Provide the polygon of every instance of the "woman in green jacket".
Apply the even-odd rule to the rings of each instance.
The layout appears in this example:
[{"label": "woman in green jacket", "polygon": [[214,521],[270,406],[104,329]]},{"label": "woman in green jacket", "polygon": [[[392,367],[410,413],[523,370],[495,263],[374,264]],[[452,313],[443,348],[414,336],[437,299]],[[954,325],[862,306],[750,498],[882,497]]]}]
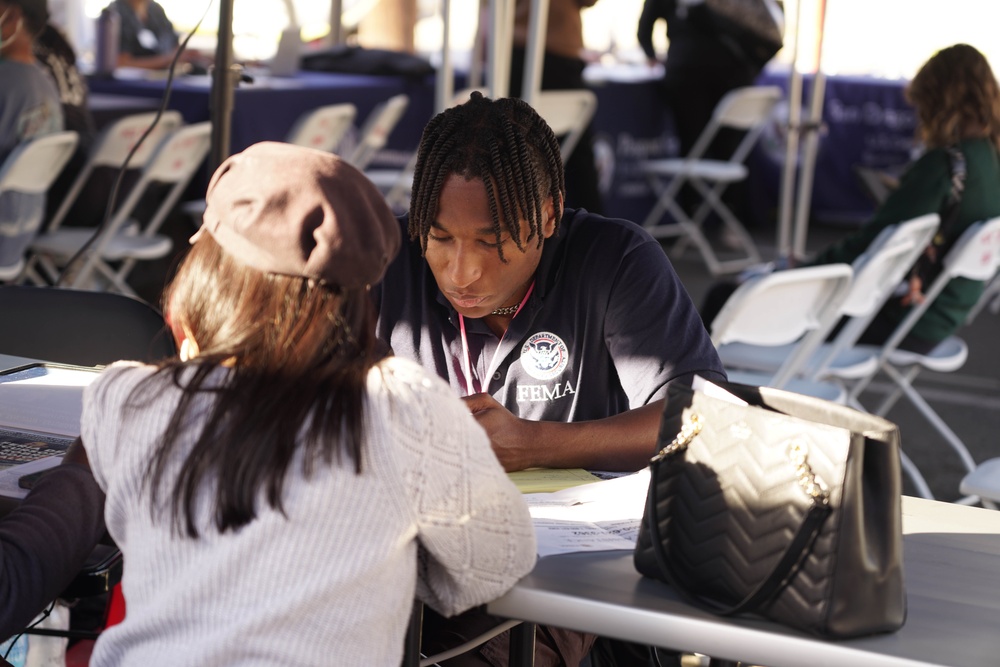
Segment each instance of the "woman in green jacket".
[{"label": "woman in green jacket", "polygon": [[[957,44],[941,50],[925,63],[909,85],[907,95],[918,116],[918,135],[927,150],[907,170],[894,191],[865,226],[819,254],[809,264],[852,263],[884,228],[929,213],[941,213],[944,240],[938,252],[943,255],[970,225],[1000,215],[1000,87],[985,57],[977,49],[965,44]],[[927,353],[961,326],[984,289],[982,282],[955,277],[945,288],[915,325],[899,347],[920,353]],[[859,342],[873,344],[883,343],[919,298],[919,284],[910,293],[890,300],[875,318]],[[957,149],[965,164],[964,188],[959,198],[957,214],[948,223],[954,162],[959,163],[948,149]]]}]

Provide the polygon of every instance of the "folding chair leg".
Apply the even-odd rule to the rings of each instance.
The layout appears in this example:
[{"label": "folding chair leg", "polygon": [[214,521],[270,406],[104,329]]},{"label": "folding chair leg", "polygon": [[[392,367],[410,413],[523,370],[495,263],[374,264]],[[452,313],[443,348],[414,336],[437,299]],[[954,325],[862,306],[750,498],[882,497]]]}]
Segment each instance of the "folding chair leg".
[{"label": "folding chair leg", "polygon": [[900,451],[900,457],[901,467],[913,483],[919,496],[923,498],[933,500],[934,497],[926,481],[917,467],[907,455],[902,451]]},{"label": "folding chair leg", "polygon": [[527,622],[524,622],[511,629],[509,651],[509,664],[530,667],[534,664],[534,657],[536,624]]},{"label": "folding chair leg", "polygon": [[945,439],[948,443],[959,456],[963,464],[969,472],[975,470],[976,464],[963,442],[912,386],[904,375],[891,366],[887,366],[883,369],[892,377],[904,394]]}]

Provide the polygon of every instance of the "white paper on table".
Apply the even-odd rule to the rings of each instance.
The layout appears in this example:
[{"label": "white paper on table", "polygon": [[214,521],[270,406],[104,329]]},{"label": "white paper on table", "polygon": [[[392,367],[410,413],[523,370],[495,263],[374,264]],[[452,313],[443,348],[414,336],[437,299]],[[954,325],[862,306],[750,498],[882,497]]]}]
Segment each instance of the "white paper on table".
[{"label": "white paper on table", "polygon": [[539,556],[582,551],[629,550],[634,548],[644,508],[649,479],[649,469],[614,479],[569,488],[555,493],[525,495],[535,528]]},{"label": "white paper on table", "polygon": [[54,467],[62,461],[62,455],[54,455],[45,457],[23,464],[0,470],[0,496],[12,498],[24,498],[29,491],[17,485],[22,476]]},{"label": "white paper on table", "polygon": [[99,374],[99,369],[66,367],[46,365],[36,365],[14,372],[0,375],[0,428],[31,433],[42,433],[73,437],[80,433],[80,419],[83,391]]}]

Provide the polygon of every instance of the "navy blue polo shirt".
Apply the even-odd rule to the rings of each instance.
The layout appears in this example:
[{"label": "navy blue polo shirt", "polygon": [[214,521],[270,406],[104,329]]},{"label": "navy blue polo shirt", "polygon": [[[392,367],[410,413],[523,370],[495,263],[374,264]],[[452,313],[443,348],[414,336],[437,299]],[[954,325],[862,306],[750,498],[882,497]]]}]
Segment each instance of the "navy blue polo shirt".
[{"label": "navy blue polo shirt", "polygon": [[[377,335],[399,356],[412,359],[447,380],[460,396],[486,391],[518,417],[534,420],[574,422],[608,417],[665,397],[667,383],[697,373],[709,379],[725,379],[724,370],[700,317],[659,243],[635,223],[567,209],[556,234],[545,241],[531,296],[512,320],[502,341],[479,319],[465,318],[472,382],[465,377],[463,346],[458,315],[441,293],[417,243],[409,241],[405,218],[401,220],[404,244],[375,295],[378,311]],[[495,371],[486,377],[492,361]]]}]

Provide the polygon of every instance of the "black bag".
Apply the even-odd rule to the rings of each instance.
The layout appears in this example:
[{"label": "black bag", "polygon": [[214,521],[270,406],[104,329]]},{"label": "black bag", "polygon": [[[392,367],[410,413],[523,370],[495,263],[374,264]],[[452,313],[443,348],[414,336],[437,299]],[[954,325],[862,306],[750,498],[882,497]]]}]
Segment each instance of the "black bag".
[{"label": "black bag", "polygon": [[658,440],[663,449],[652,459],[647,505],[633,559],[639,573],[668,582],[686,601],[723,616],[752,612],[791,627],[832,639],[898,630],[904,622],[906,605],[902,574],[901,487],[898,426],[886,420],[818,399],[779,390],[726,383],[716,383],[749,404],[742,405],[684,388],[670,387]]},{"label": "black bag", "polygon": [[689,9],[691,20],[702,25],[718,37],[743,60],[750,63],[759,70],[783,47],[782,25],[778,22],[783,18],[783,10],[775,0],[705,0]]},{"label": "black bag", "polygon": [[301,60],[301,69],[305,70],[374,75],[399,75],[416,78],[422,78],[434,73],[434,68],[427,60],[409,53],[367,48],[349,45],[341,45],[327,50],[304,55]]}]

